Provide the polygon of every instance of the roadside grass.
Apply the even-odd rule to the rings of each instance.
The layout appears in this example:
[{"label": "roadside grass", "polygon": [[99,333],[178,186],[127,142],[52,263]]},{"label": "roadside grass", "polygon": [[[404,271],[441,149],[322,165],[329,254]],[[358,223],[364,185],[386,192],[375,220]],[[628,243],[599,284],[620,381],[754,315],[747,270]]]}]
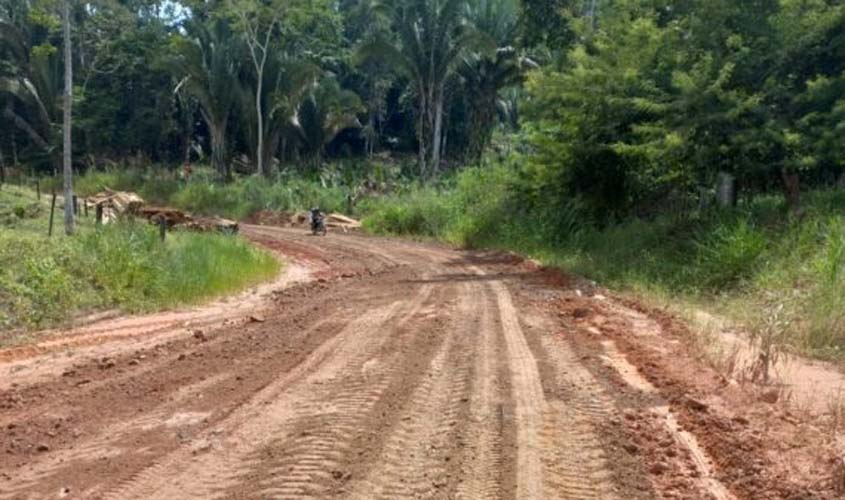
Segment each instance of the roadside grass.
[{"label": "roadside grass", "polygon": [[716,210],[680,217],[670,213],[647,220],[634,218],[601,228],[581,221],[577,203],[531,211],[520,204],[512,188],[519,181],[514,171],[503,166],[464,170],[446,189],[421,188],[405,194],[369,200],[360,206],[364,229],[372,233],[440,239],[462,247],[511,250],[598,282],[607,287],[658,302],[669,299],[720,314],[744,326],[752,333],[765,330],[771,308],[780,307],[791,320],[783,325],[783,350],[829,359],[845,359],[845,192],[833,190],[804,193],[804,216],[800,221],[790,216],[784,201],[779,196],[760,196],[732,210]]},{"label": "roadside grass", "polygon": [[14,341],[14,335],[27,328],[41,328],[65,323],[78,313],[116,307],[129,312],[150,311],[199,302],[233,292],[272,278],[279,272],[280,264],[274,257],[254,247],[241,238],[223,235],[173,231],[162,244],[155,228],[141,221],[131,221],[95,228],[91,217],[78,219],[78,232],[70,238],[63,234],[61,206],[57,206],[53,238],[47,238],[49,203],[44,196],[38,203],[32,190],[5,186],[0,191],[0,329],[10,333],[0,336],[0,344]]}]

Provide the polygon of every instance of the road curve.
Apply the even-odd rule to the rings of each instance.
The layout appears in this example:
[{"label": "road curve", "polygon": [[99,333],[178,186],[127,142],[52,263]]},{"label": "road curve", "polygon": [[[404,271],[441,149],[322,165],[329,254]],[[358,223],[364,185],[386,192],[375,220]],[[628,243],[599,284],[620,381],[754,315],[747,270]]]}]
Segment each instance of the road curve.
[{"label": "road curve", "polygon": [[[287,283],[268,294],[261,314],[235,315],[217,326],[173,326],[160,336],[155,329],[143,330],[143,342],[132,336],[105,337],[109,355],[71,343],[47,353],[34,349],[25,360],[68,358],[60,371],[9,372],[8,384],[0,385],[0,453],[0,499],[80,498],[113,499],[343,498],[356,499],[579,499],[654,498],[658,496],[646,471],[633,460],[616,460],[620,448],[612,430],[620,404],[611,387],[560,335],[555,315],[540,306],[547,288],[530,277],[530,271],[497,255],[467,253],[429,245],[349,235],[308,236],[297,230],[249,226],[243,230],[252,240],[289,256],[313,275],[306,283]],[[706,469],[701,485],[692,498],[713,498]],[[21,360],[0,351],[0,371]]]}]

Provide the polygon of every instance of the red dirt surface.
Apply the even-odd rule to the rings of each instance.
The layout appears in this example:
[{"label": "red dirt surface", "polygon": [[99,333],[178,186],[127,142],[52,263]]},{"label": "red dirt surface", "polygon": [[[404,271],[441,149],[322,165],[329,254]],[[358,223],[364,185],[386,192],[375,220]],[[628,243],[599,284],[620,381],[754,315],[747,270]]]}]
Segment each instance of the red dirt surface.
[{"label": "red dirt surface", "polygon": [[454,251],[445,247],[349,235],[309,236],[300,230],[245,225],[244,234],[287,258],[289,274],[257,291],[201,308],[142,317],[106,319],[76,330],[39,335],[37,344],[0,352],[0,499],[344,498],[695,499],[837,499],[831,438],[793,415],[786,406],[762,402],[757,392],[729,383],[697,357],[682,323],[670,316],[615,297],[580,280],[507,254]]}]

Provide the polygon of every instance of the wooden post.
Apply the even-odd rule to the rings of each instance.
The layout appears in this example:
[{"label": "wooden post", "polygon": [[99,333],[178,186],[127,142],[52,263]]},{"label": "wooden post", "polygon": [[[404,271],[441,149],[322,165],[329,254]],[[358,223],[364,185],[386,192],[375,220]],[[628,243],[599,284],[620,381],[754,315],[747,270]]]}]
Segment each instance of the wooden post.
[{"label": "wooden post", "polygon": [[52,237],[54,216],[56,200],[56,194],[54,189],[52,195],[51,207],[49,220],[48,237]]},{"label": "wooden post", "polygon": [[162,242],[164,242],[166,237],[166,230],[167,228],[166,219],[167,218],[160,214],[159,219],[160,237]]},{"label": "wooden post", "polygon": [[101,204],[97,204],[95,208],[95,212],[96,224],[97,226],[101,226],[103,222],[103,205]]},{"label": "wooden post", "polygon": [[87,199],[83,199],[83,203],[84,213],[85,218],[89,217],[88,216],[88,208]]},{"label": "wooden post", "polygon": [[77,195],[74,194],[72,197],[73,207],[73,214],[77,217],[79,216],[79,212],[78,201]]},{"label": "wooden post", "polygon": [[41,197],[40,184],[40,180],[38,179],[36,179],[36,186],[37,200],[39,200],[40,202]]}]

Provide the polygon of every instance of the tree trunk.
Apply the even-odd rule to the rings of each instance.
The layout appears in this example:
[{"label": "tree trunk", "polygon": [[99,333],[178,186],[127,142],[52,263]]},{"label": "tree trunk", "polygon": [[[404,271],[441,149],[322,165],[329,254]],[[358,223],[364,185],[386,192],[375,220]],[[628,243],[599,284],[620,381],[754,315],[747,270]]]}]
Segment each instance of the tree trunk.
[{"label": "tree trunk", "polygon": [[441,157],[442,137],[443,105],[443,91],[441,87],[435,97],[435,113],[432,146],[432,162],[430,170],[430,174],[433,178],[437,174],[440,166]]},{"label": "tree trunk", "polygon": [[[4,110],[3,115],[13,123],[18,128],[27,134],[32,141],[39,147],[45,150],[49,149],[49,144],[28,122],[16,113],[14,111],[11,106],[11,102],[9,102]],[[16,154],[12,155],[16,158]]]},{"label": "tree trunk", "polygon": [[418,157],[420,173],[421,179],[425,179],[426,175],[427,151],[427,143],[426,120],[428,112],[427,108],[426,89],[419,85],[420,99],[419,120],[418,133],[418,140],[419,144]]},{"label": "tree trunk", "polygon": [[469,132],[469,142],[467,150],[467,156],[470,161],[474,163],[480,163],[482,157],[485,150],[491,141],[493,129],[495,125],[495,102],[496,94],[489,92],[480,89],[481,95],[472,100],[469,116],[469,122],[472,126]]},{"label": "tree trunk", "polygon": [[229,180],[230,174],[226,158],[225,125],[211,127],[212,167],[217,171],[221,178]]},{"label": "tree trunk", "polygon": [[263,163],[265,170],[271,165],[273,157],[274,157],[278,149],[281,135],[278,130],[271,134],[264,146]]},{"label": "tree trunk", "polygon": [[735,207],[737,203],[736,179],[732,174],[725,172],[721,172],[718,174],[717,187],[717,202],[720,208],[728,208]]},{"label": "tree trunk", "polygon": [[263,63],[261,67],[257,72],[258,78],[256,96],[256,102],[257,122],[258,132],[257,130],[258,139],[256,159],[257,163],[257,175],[261,176],[265,175],[264,156],[264,132],[263,121],[262,100],[263,78]]},{"label": "tree trunk", "polygon": [[72,102],[72,57],[70,15],[70,0],[64,0],[64,17],[63,24],[65,69],[64,82],[65,86],[64,93],[63,126],[63,160],[64,194],[64,208],[65,230],[66,234],[71,235],[74,231],[73,193],[72,182],[72,166],[71,159],[72,149],[71,138],[72,116],[71,110]]},{"label": "tree trunk", "polygon": [[784,193],[790,212],[795,213],[801,213],[800,183],[800,177],[798,173],[789,171],[786,167],[781,167],[781,177],[783,184]]}]

